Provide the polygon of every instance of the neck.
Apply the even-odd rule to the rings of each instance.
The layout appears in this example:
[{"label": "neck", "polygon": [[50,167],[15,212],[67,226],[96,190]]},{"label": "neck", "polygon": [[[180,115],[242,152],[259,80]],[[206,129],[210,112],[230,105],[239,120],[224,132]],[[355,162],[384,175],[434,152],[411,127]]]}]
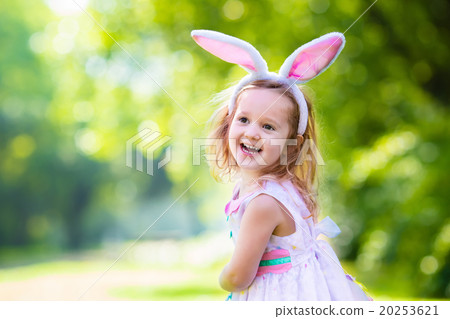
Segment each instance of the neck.
[{"label": "neck", "polygon": [[240,196],[252,191],[258,190],[259,186],[257,180],[259,176],[256,174],[251,174],[247,172],[241,172],[241,173]]}]

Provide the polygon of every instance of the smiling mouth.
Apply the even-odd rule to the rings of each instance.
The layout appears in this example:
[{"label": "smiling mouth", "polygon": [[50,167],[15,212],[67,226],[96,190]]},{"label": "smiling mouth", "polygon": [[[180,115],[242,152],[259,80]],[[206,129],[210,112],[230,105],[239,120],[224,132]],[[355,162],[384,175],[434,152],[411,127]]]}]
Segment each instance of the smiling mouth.
[{"label": "smiling mouth", "polygon": [[262,151],[261,149],[247,144],[242,143],[240,144],[241,150],[242,150],[244,154],[249,155],[253,155]]}]

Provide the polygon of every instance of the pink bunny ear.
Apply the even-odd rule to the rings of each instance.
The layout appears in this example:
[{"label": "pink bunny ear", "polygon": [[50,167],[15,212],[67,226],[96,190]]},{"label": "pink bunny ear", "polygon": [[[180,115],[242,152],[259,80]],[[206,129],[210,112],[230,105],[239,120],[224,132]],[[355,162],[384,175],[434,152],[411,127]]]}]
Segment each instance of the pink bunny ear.
[{"label": "pink bunny ear", "polygon": [[250,73],[268,72],[267,64],[266,63],[258,51],[251,45],[249,43],[239,39],[219,32],[207,30],[194,30],[190,34],[196,42],[204,49],[216,56],[227,62],[238,64]]},{"label": "pink bunny ear", "polygon": [[312,79],[327,69],[334,61],[342,50],[345,44],[345,39],[342,33],[332,32],[303,45],[287,58],[283,64],[279,72],[280,75],[290,79],[295,79],[297,83],[303,83]]}]

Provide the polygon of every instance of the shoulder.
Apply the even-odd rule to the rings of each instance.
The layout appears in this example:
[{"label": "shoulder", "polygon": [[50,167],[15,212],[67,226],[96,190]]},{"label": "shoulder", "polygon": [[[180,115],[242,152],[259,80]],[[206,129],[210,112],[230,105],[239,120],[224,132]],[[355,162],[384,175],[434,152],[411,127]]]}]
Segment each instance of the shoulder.
[{"label": "shoulder", "polygon": [[252,207],[257,208],[261,210],[270,210],[274,209],[278,207],[279,209],[279,204],[277,200],[272,196],[268,194],[264,193],[261,193],[256,196],[249,202],[248,207]]},{"label": "shoulder", "polygon": [[254,197],[248,204],[245,211],[245,215],[251,215],[254,217],[264,220],[270,220],[275,223],[281,219],[276,217],[282,217],[284,207],[277,199],[270,195],[265,193],[261,193]]}]

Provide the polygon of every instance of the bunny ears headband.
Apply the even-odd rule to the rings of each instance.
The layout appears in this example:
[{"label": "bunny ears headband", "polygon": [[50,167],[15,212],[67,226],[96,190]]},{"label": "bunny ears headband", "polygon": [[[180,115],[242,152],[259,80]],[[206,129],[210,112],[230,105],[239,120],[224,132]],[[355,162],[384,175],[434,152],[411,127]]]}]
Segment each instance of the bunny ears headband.
[{"label": "bunny ears headband", "polygon": [[295,84],[299,84],[304,83],[314,78],[327,69],[335,60],[344,47],[345,41],[343,34],[336,32],[329,33],[323,36],[303,45],[293,52],[285,61],[281,67],[278,74],[268,71],[267,63],[253,46],[247,42],[242,40],[219,32],[207,30],[194,30],[190,34],[196,42],[204,49],[223,60],[232,63],[237,64],[246,70],[249,74],[244,77],[237,85],[234,90],[229,105],[228,113],[231,114],[234,109],[237,96],[243,87],[256,80],[274,80],[289,87],[298,103],[300,110],[300,118],[298,128],[298,134],[303,135],[306,129],[308,116],[308,110],[306,101],[303,94]]}]

